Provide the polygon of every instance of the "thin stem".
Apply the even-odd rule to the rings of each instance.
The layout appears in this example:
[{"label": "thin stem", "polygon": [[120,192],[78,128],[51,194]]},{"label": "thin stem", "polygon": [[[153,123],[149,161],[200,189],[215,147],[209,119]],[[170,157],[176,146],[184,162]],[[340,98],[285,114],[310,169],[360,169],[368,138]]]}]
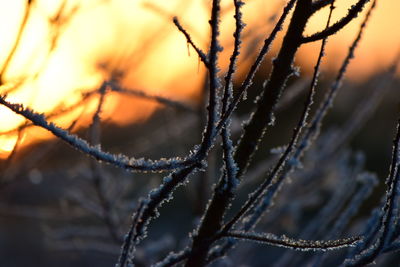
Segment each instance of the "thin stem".
[{"label": "thin stem", "polygon": [[358,15],[363,9],[366,3],[370,1],[371,0],[360,0],[348,10],[348,14],[337,22],[328,28],[323,30],[323,31],[310,35],[312,36],[303,37],[302,42],[303,43],[313,42],[327,37],[336,33],[340,30],[344,28],[348,23],[355,19]]},{"label": "thin stem", "polygon": [[173,22],[176,26],[180,32],[182,32],[186,39],[189,44],[191,45],[198,55],[200,59],[205,65],[207,67],[209,67],[209,61],[207,58],[207,57],[203,51],[195,45],[190,35],[189,34],[183,27],[180,23],[177,17],[173,17]]},{"label": "thin stem", "polygon": [[[217,115],[212,109],[216,109],[217,92],[216,90],[219,86],[219,82],[217,78],[217,57],[219,52],[222,49],[219,45],[218,38],[219,32],[220,8],[220,0],[213,0],[212,5],[210,25],[211,27],[211,42],[209,55],[210,65],[209,69],[210,75],[210,88],[209,107],[208,105],[209,113],[209,122],[213,122],[213,125],[208,125],[207,129],[212,135],[217,133],[215,126]],[[203,237],[208,235],[209,231],[213,231],[212,226],[208,231],[200,226],[199,235],[194,237],[192,246],[191,253],[185,265],[185,266],[189,267],[193,267],[202,266],[206,263],[206,258],[210,244],[203,244]],[[204,140],[205,140],[204,144],[207,144],[207,140],[207,135],[205,135]],[[208,222],[206,214],[204,221]],[[214,138],[210,136],[208,138]]]},{"label": "thin stem", "polygon": [[121,154],[112,154],[104,151],[98,146],[93,146],[89,144],[84,140],[66,130],[63,129],[57,126],[53,123],[47,121],[44,115],[35,112],[29,109],[25,108],[20,104],[14,104],[7,101],[4,96],[0,96],[0,103],[16,113],[28,119],[34,124],[43,128],[49,131],[54,135],[80,151],[96,159],[127,170],[134,171],[155,171],[153,172],[171,170],[192,165],[194,160],[193,157],[186,159],[175,158],[157,161],[131,158]]},{"label": "thin stem", "polygon": [[194,113],[195,111],[193,108],[186,104],[178,101],[157,95],[153,95],[146,92],[142,90],[124,88],[120,86],[115,82],[111,81],[107,82],[105,82],[105,84],[111,91],[142,98],[145,99],[152,100],[165,106],[170,107],[176,108],[183,111]]},{"label": "thin stem", "polygon": [[0,84],[1,86],[4,82],[4,77],[5,73],[11,62],[13,57],[15,54],[20,43],[22,36],[23,33],[26,27],[32,8],[34,1],[35,0],[28,0],[25,2],[27,2],[24,15],[16,37],[16,39],[2,66],[0,70]]},{"label": "thin stem", "polygon": [[280,247],[291,248],[296,250],[307,251],[324,251],[334,249],[347,248],[345,247],[353,246],[359,241],[361,240],[361,237],[354,237],[342,239],[332,240],[319,240],[315,241],[307,240],[297,240],[289,238],[285,236],[279,237],[270,233],[266,234],[251,233],[241,232],[228,232],[223,236],[230,237],[245,240],[254,241]]}]

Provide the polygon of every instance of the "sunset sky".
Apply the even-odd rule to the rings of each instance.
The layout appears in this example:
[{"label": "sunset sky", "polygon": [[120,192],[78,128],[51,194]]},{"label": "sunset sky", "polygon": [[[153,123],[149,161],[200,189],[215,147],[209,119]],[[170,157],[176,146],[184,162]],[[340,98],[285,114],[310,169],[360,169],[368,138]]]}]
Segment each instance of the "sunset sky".
[{"label": "sunset sky", "polygon": [[[195,105],[203,82],[205,69],[201,65],[194,51],[188,48],[185,38],[176,30],[171,18],[176,15],[199,47],[206,51],[208,43],[209,29],[208,23],[210,0],[141,0],[89,0],[85,1],[37,0],[32,3],[21,39],[2,76],[4,84],[0,88],[0,94],[8,93],[7,100],[28,106],[39,112],[48,113],[57,108],[70,106],[81,99],[82,93],[94,90],[115,73],[122,73],[121,85]],[[363,41],[348,74],[349,78],[357,81],[387,67],[400,51],[399,11],[400,1],[394,0],[379,1],[370,21]],[[246,52],[257,52],[272,26],[270,19],[274,11],[280,14],[285,1],[279,0],[247,0],[243,10],[247,37],[243,45]],[[12,50],[27,9],[26,1],[0,0],[0,65],[2,70]],[[103,118],[110,118],[112,113],[114,122],[123,124],[145,119],[157,106],[149,101],[121,101],[117,95],[110,95],[102,114]],[[346,52],[365,12],[344,30],[330,39],[323,69],[331,69],[337,67]],[[223,14],[221,26],[221,41],[226,50],[221,56],[221,69],[226,66],[232,46],[233,18],[232,1],[223,1]],[[0,132],[10,131],[24,123],[23,119],[0,106]],[[316,43],[301,48],[296,63],[308,68],[314,65]],[[16,134],[2,134],[0,138],[0,154],[5,155],[14,147]],[[306,33],[318,31],[325,25],[327,8],[311,20]],[[337,0],[334,21],[344,15],[349,7],[357,1]],[[54,121],[65,128],[84,110],[83,106],[73,112]],[[94,110],[97,102],[95,97],[85,107],[86,112]],[[38,139],[49,139],[49,135],[41,131],[34,135]],[[245,56],[251,54],[243,52],[239,62],[248,62]],[[86,124],[88,117],[79,123]]]}]

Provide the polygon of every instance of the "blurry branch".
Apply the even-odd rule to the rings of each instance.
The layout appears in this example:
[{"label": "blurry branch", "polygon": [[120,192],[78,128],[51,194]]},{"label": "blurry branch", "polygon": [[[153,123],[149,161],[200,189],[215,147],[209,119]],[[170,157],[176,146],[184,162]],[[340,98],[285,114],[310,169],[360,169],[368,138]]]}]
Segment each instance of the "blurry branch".
[{"label": "blurry branch", "polygon": [[[346,208],[337,216],[332,228],[327,231],[324,236],[327,238],[334,238],[344,231],[345,227],[358,211],[364,201],[369,197],[372,192],[374,186],[378,185],[378,180],[376,176],[372,174],[366,173],[361,173],[358,180],[361,184],[361,185],[358,189],[354,191],[348,204]],[[311,266],[320,265],[327,256],[323,254],[315,254],[311,261],[313,264]]]},{"label": "blurry branch", "polygon": [[[341,152],[341,160],[335,161],[333,169],[339,169],[341,179],[337,183],[335,190],[332,194],[329,199],[319,210],[305,227],[303,227],[298,237],[302,239],[321,238],[332,238],[326,232],[333,232],[333,228],[328,226],[337,223],[342,211],[346,205],[354,210],[357,210],[358,206],[352,204],[355,195],[359,195],[360,190],[366,198],[371,191],[373,186],[377,184],[377,179],[373,174],[362,173],[364,166],[364,157],[360,154],[356,156],[356,161],[353,167],[350,164],[350,154],[343,155]],[[293,266],[298,265],[302,255],[296,255],[291,251],[286,251],[280,260],[275,263],[275,266],[289,266],[290,264]],[[346,214],[346,217],[341,218],[340,224],[346,223],[352,216]],[[340,234],[340,231],[334,231],[335,236]],[[359,182],[363,186],[358,186]],[[301,180],[299,176],[297,180]],[[365,186],[368,190],[364,190]],[[364,191],[368,191],[365,195]]]},{"label": "blurry branch", "polygon": [[129,95],[145,99],[152,100],[163,105],[181,110],[188,112],[195,112],[195,110],[191,107],[190,106],[180,102],[171,99],[156,95],[153,95],[149,94],[142,90],[124,88],[118,85],[116,82],[112,81],[107,81],[109,82],[104,82],[104,87],[105,85],[107,89],[109,89],[113,92]]},{"label": "blurry branch", "polygon": [[91,251],[110,254],[115,256],[118,252],[118,246],[108,243],[110,242],[90,241],[77,240],[73,240],[71,241],[62,241],[52,242],[49,244],[52,249],[52,250],[65,251]]},{"label": "blurry branch", "polygon": [[396,232],[394,230],[399,222],[398,223],[399,212],[400,186],[400,173],[399,169],[400,163],[400,119],[397,126],[397,132],[393,144],[392,160],[388,177],[386,180],[386,184],[387,190],[384,203],[378,224],[375,225],[375,229],[370,229],[371,232],[376,232],[376,238],[373,244],[351,258],[347,259],[344,265],[347,266],[359,266],[371,263],[377,256],[383,252],[386,247],[390,246],[393,241],[397,236],[392,235]]},{"label": "blurry branch", "polygon": [[16,141],[11,152],[8,156],[5,163],[5,166],[9,166],[14,158],[16,154],[22,139],[24,133],[23,132],[23,128],[19,127],[21,128],[18,128],[18,132]]},{"label": "blurry branch", "polygon": [[[141,64],[146,61],[148,57],[152,55],[151,51],[155,49],[164,41],[168,38],[171,29],[169,23],[161,23],[157,24],[152,23],[152,27],[148,27],[140,29],[140,42],[137,42],[134,50],[126,51],[121,55],[119,55],[120,59],[118,59],[118,56],[113,55],[112,60],[120,67],[130,68],[133,66],[137,66]],[[173,16],[168,11],[163,8],[153,4],[148,1],[141,1],[140,8],[146,8],[155,13],[162,18],[166,18],[168,22],[170,22]],[[186,13],[187,8],[190,4],[190,1],[180,0],[168,3],[168,9],[173,10],[174,14],[178,12]],[[132,49],[132,47],[127,47],[127,49]],[[96,1],[92,2],[96,4]]]},{"label": "blurry branch", "polygon": [[65,227],[60,230],[55,230],[51,228],[45,228],[44,230],[48,236],[49,238],[59,240],[67,240],[73,238],[89,238],[106,239],[108,236],[107,232],[104,227],[97,227],[93,226],[89,228],[89,227],[80,226],[82,227],[67,226],[69,227]]},{"label": "blurry branch", "polygon": [[378,77],[378,81],[376,81],[373,90],[366,95],[362,100],[354,109],[358,112],[353,112],[350,118],[349,117],[342,127],[341,133],[337,134],[337,138],[336,145],[332,145],[327,149],[329,154],[332,150],[337,150],[344,146],[354,135],[356,133],[364,126],[366,122],[376,111],[385,95],[391,90],[395,80],[396,76],[396,72],[398,68],[398,64],[400,57],[397,57],[384,74],[380,77]]},{"label": "blurry branch", "polygon": [[15,217],[24,218],[37,219],[47,221],[63,221],[67,219],[76,218],[81,218],[83,214],[79,210],[70,211],[69,214],[60,214],[59,210],[55,208],[47,207],[39,207],[32,205],[33,206],[23,205],[13,205],[0,203],[0,217]]},{"label": "blurry branch", "polygon": [[[11,86],[9,85],[1,92],[4,94],[8,94],[16,90],[29,81],[32,81],[38,78],[43,71],[47,65],[52,54],[57,47],[60,37],[65,30],[71,20],[80,8],[79,4],[75,5],[71,10],[67,10],[66,6],[68,0],[63,0],[59,7],[54,16],[48,18],[49,35],[50,35],[49,47],[45,59],[41,62],[39,67],[32,73],[28,75],[24,75],[14,82]],[[0,73],[0,86],[3,85],[4,81],[3,77],[17,50],[19,44],[21,40],[24,29],[28,21],[28,18],[31,14],[33,6],[33,3],[38,3],[34,1],[27,1],[26,13],[15,43],[11,51],[7,54],[7,58],[4,64],[3,69]],[[40,3],[35,7],[37,7],[36,11],[39,11]],[[8,83],[11,81],[7,81]]]},{"label": "blurry branch", "polygon": [[286,109],[290,108],[291,104],[293,104],[301,95],[306,93],[306,88],[308,84],[308,83],[307,79],[303,78],[300,79],[296,81],[286,89],[283,95],[281,101],[277,104],[276,111],[280,112]]},{"label": "blurry branch", "polygon": [[[94,188],[100,203],[102,209],[101,216],[112,238],[116,243],[120,243],[121,241],[120,235],[118,227],[119,223],[115,215],[113,204],[113,200],[106,194],[106,182],[107,178],[105,172],[99,162],[92,160],[91,162],[92,176],[92,180]],[[101,113],[104,103],[106,96],[106,89],[103,85],[100,89],[100,96],[98,102],[97,109],[94,114],[92,118],[92,123],[89,128],[90,140],[93,145],[101,145]]]},{"label": "blurry branch", "polygon": [[92,199],[83,192],[76,190],[72,190],[67,193],[67,195],[68,199],[78,204],[79,207],[85,210],[89,213],[101,219],[103,219],[103,212],[102,208],[98,202]]},{"label": "blurry branch", "polygon": [[23,129],[19,129],[18,132],[16,141],[11,152],[6,159],[4,163],[5,169],[1,172],[0,181],[0,189],[11,182],[13,175],[10,175],[11,172],[12,174],[12,170],[10,173],[10,166],[12,166],[13,161],[17,154],[18,149],[21,143],[23,135]]},{"label": "blurry branch", "polygon": [[100,145],[101,141],[101,128],[100,130],[101,124],[101,120],[100,115],[102,110],[106,95],[106,91],[104,86],[102,86],[99,91],[100,92],[100,96],[98,101],[97,108],[94,114],[93,114],[91,126],[90,124],[89,128],[90,138],[90,142],[94,145]]},{"label": "blurry branch", "polygon": [[77,4],[68,10],[67,8],[67,4],[68,0],[63,0],[55,14],[51,17],[48,19],[49,23],[52,27],[52,31],[51,38],[50,47],[49,51],[53,51],[56,47],[61,33],[69,22],[70,22],[76,13],[80,10],[81,6]]},{"label": "blurry branch", "polygon": [[0,70],[0,86],[3,85],[4,81],[4,77],[5,73],[11,62],[20,43],[22,36],[27,24],[27,22],[31,13],[31,11],[35,2],[34,0],[26,0],[27,3],[25,8],[25,12],[23,16],[22,21],[17,34],[16,39],[9,53],[8,53],[6,58]]}]

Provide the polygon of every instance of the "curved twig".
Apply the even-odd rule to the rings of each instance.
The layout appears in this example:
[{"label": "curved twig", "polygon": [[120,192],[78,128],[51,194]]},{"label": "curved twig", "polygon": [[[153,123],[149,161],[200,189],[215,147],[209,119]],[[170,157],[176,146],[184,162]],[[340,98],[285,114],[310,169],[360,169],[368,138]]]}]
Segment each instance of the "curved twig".
[{"label": "curved twig", "polygon": [[359,14],[363,9],[366,3],[370,1],[371,0],[360,0],[348,10],[348,14],[337,22],[335,23],[331,26],[320,32],[310,35],[312,36],[303,37],[302,39],[302,43],[314,42],[315,41],[320,40],[334,34],[343,28],[350,22],[358,16],[358,12]]},{"label": "curved twig", "polygon": [[285,236],[279,237],[273,234],[269,233],[265,234],[253,233],[249,233],[239,231],[235,232],[229,232],[224,235],[227,237],[232,237],[238,239],[253,241],[269,244],[275,246],[289,248],[297,250],[306,251],[324,251],[334,249],[338,249],[353,246],[362,239],[359,236],[342,239],[332,240],[318,240],[314,241],[308,240],[298,240],[289,238]]}]

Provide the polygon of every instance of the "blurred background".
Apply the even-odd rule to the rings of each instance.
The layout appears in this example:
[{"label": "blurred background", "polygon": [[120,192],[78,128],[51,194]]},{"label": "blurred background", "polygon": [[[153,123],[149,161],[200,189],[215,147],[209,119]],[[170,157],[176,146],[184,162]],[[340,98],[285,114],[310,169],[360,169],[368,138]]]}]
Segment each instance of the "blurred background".
[{"label": "blurred background", "polygon": [[[203,52],[208,50],[210,0],[142,0],[56,0],[10,1],[0,0],[0,93],[13,103],[19,103],[45,115],[49,120],[94,143],[100,141],[104,150],[136,157],[155,158],[186,155],[192,147],[200,142],[205,118],[204,109],[207,86],[206,72],[196,53],[171,21],[175,15]],[[119,252],[120,236],[126,232],[137,199],[159,183],[161,174],[132,174],[96,163],[4,107],[0,107],[0,256],[3,266],[89,266],[109,266],[114,264]],[[397,64],[400,50],[400,31],[396,30],[400,1],[379,1],[346,75],[346,81],[324,126],[320,142],[307,158],[306,168],[297,175],[306,179],[308,171],[316,170],[314,154],[325,144],[333,142],[336,129],[351,129],[351,135],[326,158],[333,159],[326,171],[313,175],[325,177],[318,186],[319,194],[311,194],[305,183],[300,185],[299,202],[304,206],[287,208],[282,190],[282,203],[276,209],[280,219],[263,223],[267,230],[296,235],[318,209],[332,194],[337,177],[349,176],[340,166],[352,170],[361,164],[363,170],[377,173],[380,183],[360,212],[359,218],[366,217],[379,202],[390,161],[392,140],[400,107],[398,96],[399,71],[390,72],[390,67]],[[195,177],[186,188],[177,191],[173,204],[166,205],[161,211],[169,215],[156,221],[139,255],[156,260],[167,251],[181,247],[185,242],[210,193],[209,187],[218,175],[221,162],[214,160],[221,152],[216,148],[209,160],[209,170]],[[301,46],[295,62],[301,69],[301,75],[290,80],[287,92],[277,117],[277,124],[263,143],[251,172],[238,201],[242,200],[277,156],[269,151],[288,142],[304,101],[305,93],[318,53],[319,43]],[[246,26],[235,84],[240,85],[246,72],[281,13],[286,1],[248,0],[242,10]],[[317,94],[317,103],[321,99],[335,76],[359,27],[364,11],[356,21],[329,39]],[[254,101],[269,73],[272,58],[277,54],[283,30],[257,75],[248,95],[235,114],[233,122],[234,139],[239,136],[241,125],[252,109]],[[232,1],[222,1],[221,43],[224,48],[220,58],[221,76],[226,70],[233,45],[234,22]],[[252,259],[238,253],[235,262],[256,266],[265,247],[256,245],[250,248]],[[328,8],[313,16],[306,30],[306,35],[324,29]],[[333,18],[339,19],[355,1],[337,0]],[[103,95],[100,128],[90,127]],[[276,249],[269,255],[284,255],[284,250]],[[354,121],[360,121],[355,130],[349,128]],[[108,84],[116,85],[105,92],[101,90]],[[356,219],[350,228],[357,232]]]}]

